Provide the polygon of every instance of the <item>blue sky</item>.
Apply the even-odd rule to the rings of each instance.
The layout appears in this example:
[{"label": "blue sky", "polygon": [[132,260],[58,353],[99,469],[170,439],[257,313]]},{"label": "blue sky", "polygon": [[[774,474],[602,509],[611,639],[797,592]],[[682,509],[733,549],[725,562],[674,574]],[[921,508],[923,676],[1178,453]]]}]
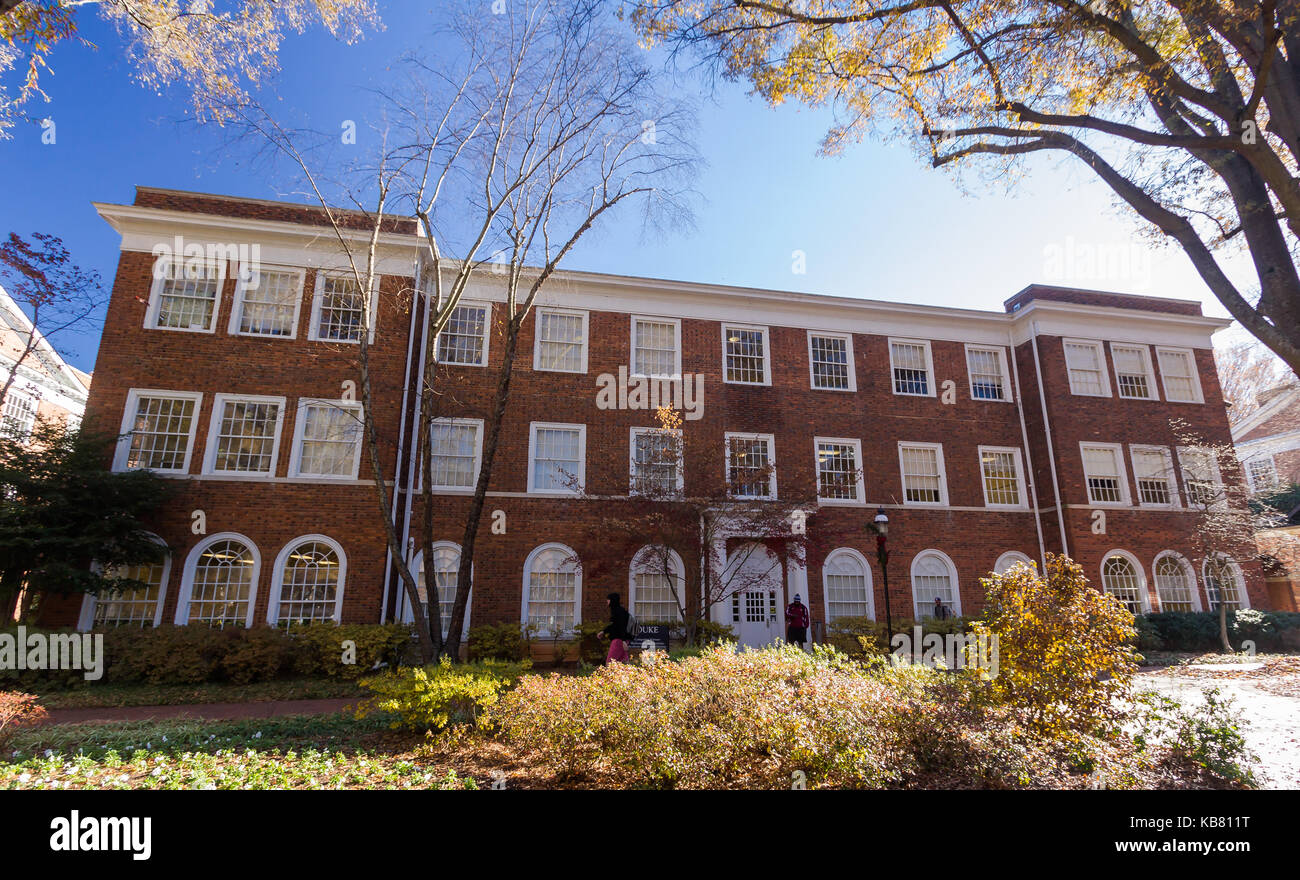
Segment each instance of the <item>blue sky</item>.
[{"label": "blue sky", "polygon": [[[572,254],[565,268],[972,308],[1000,309],[1003,300],[1033,281],[1202,300],[1207,314],[1226,315],[1177,248],[1151,245],[1133,219],[1118,212],[1107,189],[1069,162],[1037,160],[1016,184],[982,182],[973,172],[959,181],[922,163],[909,148],[867,141],[832,159],[816,155],[830,116],[793,105],[773,110],[730,83],[708,93],[698,79],[679,77],[680,88],[702,98],[698,146],[707,163],[697,183],[696,228],[643,241],[634,214],[613,215]],[[0,200],[0,234],[46,232],[62,236],[78,263],[99,271],[110,286],[116,268],[119,238],[95,213],[91,201],[130,203],[136,184],[267,198],[285,198],[293,184],[225,147],[222,132],[187,122],[187,97],[177,89],[158,95],[133,83],[115,34],[87,15],[82,31],[100,50],[65,45],[55,52],[45,86],[52,104],[30,110],[56,122],[56,144],[43,144],[39,127],[19,127],[0,147],[7,182]],[[408,49],[430,45],[433,17],[421,3],[380,3],[386,30],[349,47],[318,31],[286,38],[274,91],[285,114],[323,130],[337,131],[341,119],[366,119],[376,102],[366,89],[383,81],[390,63]],[[56,341],[76,367],[92,370],[98,341],[98,332]],[[794,251],[804,252],[806,272],[795,273]],[[362,127],[358,149],[367,147]]]}]

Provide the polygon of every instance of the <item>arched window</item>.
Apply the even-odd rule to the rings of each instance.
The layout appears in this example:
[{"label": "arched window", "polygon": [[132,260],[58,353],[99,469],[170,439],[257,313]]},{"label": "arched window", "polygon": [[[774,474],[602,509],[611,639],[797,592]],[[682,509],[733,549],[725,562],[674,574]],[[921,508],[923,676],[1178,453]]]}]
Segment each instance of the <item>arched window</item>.
[{"label": "arched window", "polygon": [[1118,598],[1133,614],[1142,614],[1146,606],[1146,586],[1136,559],[1124,551],[1117,550],[1105,555],[1101,571],[1103,591]]},{"label": "arched window", "polygon": [[251,626],[254,603],[261,559],[254,544],[244,536],[234,533],[222,533],[204,540],[189,554],[178,600],[176,618],[176,624],[201,623],[213,627],[240,625]]},{"label": "arched window", "polygon": [[1198,610],[1194,579],[1191,567],[1184,558],[1171,551],[1166,551],[1158,556],[1153,567],[1156,591],[1161,610],[1167,612],[1188,612]]},{"label": "arched window", "polygon": [[636,554],[630,566],[628,600],[629,606],[639,622],[675,622],[681,618],[681,607],[685,600],[685,588],[684,567],[678,553],[664,547],[645,546]]},{"label": "arched window", "polygon": [[936,609],[941,607],[943,616],[955,616],[961,614],[960,597],[955,566],[947,555],[937,550],[926,550],[916,556],[912,561],[911,572],[915,616],[916,620],[937,616]]},{"label": "arched window", "polygon": [[542,545],[532,551],[525,562],[521,618],[523,622],[536,624],[542,633],[563,633],[571,631],[575,624],[581,622],[580,606],[582,574],[573,551],[563,544],[551,543]]},{"label": "arched window", "polygon": [[[440,621],[444,638],[448,635],[450,619],[457,586],[460,560],[460,545],[449,541],[442,541],[432,544],[432,573],[439,604]],[[415,576],[422,606],[428,614],[427,575],[422,552],[416,555],[412,563],[412,572]],[[463,621],[462,639],[468,634],[473,596],[472,586],[467,599]],[[408,601],[403,599],[403,619],[408,622],[414,619]]]},{"label": "arched window", "polygon": [[1022,564],[1030,568],[1035,568],[1034,564],[1030,558],[1026,555],[1017,551],[1006,551],[998,558],[992,571],[997,574],[1002,574],[1009,570],[1013,565]]},{"label": "arched window", "polygon": [[323,535],[309,535],[295,539],[282,549],[276,561],[271,597],[268,607],[268,624],[288,626],[329,621],[340,622],[343,593],[346,575],[346,555],[338,543]]},{"label": "arched window", "polygon": [[1221,555],[1205,559],[1203,567],[1209,611],[1218,611],[1220,602],[1230,609],[1249,608],[1249,603],[1243,585],[1241,570],[1232,559]]},{"label": "arched window", "polygon": [[865,558],[857,551],[849,548],[841,548],[833,551],[827,556],[822,568],[827,621],[831,622],[840,617],[863,617],[874,619],[873,596],[871,574]]},{"label": "arched window", "polygon": [[[119,567],[108,574],[120,578],[135,580],[147,585],[146,587],[103,594],[98,596],[87,594],[84,599],[79,625],[82,630],[101,627],[131,626],[144,627],[160,625],[164,596],[170,572],[171,558],[169,553],[160,562]],[[167,546],[157,535],[149,534],[149,538],[161,546]]]}]

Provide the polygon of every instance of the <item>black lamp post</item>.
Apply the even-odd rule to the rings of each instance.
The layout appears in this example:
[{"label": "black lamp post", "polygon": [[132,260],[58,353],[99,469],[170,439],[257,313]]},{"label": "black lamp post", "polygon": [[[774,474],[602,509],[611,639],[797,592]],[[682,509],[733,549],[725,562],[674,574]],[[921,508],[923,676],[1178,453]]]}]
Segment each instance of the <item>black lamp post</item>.
[{"label": "black lamp post", "polygon": [[889,555],[887,545],[888,525],[889,521],[883,507],[879,507],[873,522],[868,523],[868,527],[875,533],[877,542],[877,560],[881,569],[884,588],[884,594],[888,636],[892,639],[892,618],[889,591],[887,567]]}]

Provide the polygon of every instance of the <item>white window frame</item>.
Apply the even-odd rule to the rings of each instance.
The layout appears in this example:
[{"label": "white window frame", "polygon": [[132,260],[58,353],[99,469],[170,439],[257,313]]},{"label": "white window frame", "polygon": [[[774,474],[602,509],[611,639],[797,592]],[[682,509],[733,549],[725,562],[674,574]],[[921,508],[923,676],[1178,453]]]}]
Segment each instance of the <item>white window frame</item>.
[{"label": "white window frame", "polygon": [[[977,446],[980,482],[983,493],[985,507],[992,509],[1016,510],[1029,508],[1027,488],[1021,451],[1019,447],[982,446]],[[1015,504],[1004,504],[994,503],[989,500],[988,488],[984,471],[983,456],[985,452],[994,453],[1010,453],[1013,457],[1017,491],[1020,501]]]},{"label": "white window frame", "polygon": [[[425,564],[423,550],[415,552],[409,561],[410,571],[417,577],[424,575],[426,587],[426,598],[429,597],[430,587],[429,574],[424,568]],[[473,564],[471,564],[471,587],[466,600],[461,636],[463,640],[468,638],[473,605]],[[459,572],[461,556],[461,547],[459,543],[446,540],[433,542],[430,549],[435,553],[443,549],[453,550],[457,556],[457,571]],[[401,617],[402,622],[413,622],[414,618],[409,598],[403,590]],[[449,636],[449,618],[443,618],[441,622],[443,629],[443,638]],[[436,599],[436,585],[433,586],[433,594]]]},{"label": "white window frame", "polygon": [[[1262,453],[1247,459],[1243,463],[1243,467],[1252,492],[1259,492],[1263,489],[1271,489],[1279,486],[1279,477],[1275,458],[1272,453]],[[1267,486],[1261,488],[1255,477],[1251,465],[1266,463],[1272,474],[1272,482]]]},{"label": "white window frame", "polygon": [[295,405],[294,431],[288,475],[294,479],[329,481],[355,481],[359,479],[359,472],[364,436],[359,436],[356,445],[351,473],[346,475],[305,474],[301,472],[301,462],[306,420],[304,410],[310,406],[330,407],[354,411],[358,418],[363,418],[362,404],[356,401],[334,400],[315,398],[299,398]]},{"label": "white window frame", "polygon": [[[899,440],[897,444],[900,484],[902,491],[903,505],[910,507],[925,507],[932,508],[947,507],[949,503],[949,494],[946,476],[946,467],[942,443],[933,443]],[[936,464],[939,480],[940,498],[938,502],[911,501],[907,499],[906,477],[903,453],[905,448],[931,449],[936,452]]]},{"label": "white window frame", "polygon": [[[968,390],[972,400],[978,402],[1001,403],[1014,403],[1014,398],[1007,354],[1005,348],[1000,346],[968,344],[964,345],[968,380]],[[974,388],[973,373],[971,367],[970,356],[972,352],[993,353],[997,355],[1001,372],[1003,397],[999,399],[994,398],[976,397]]]},{"label": "white window frame", "polygon": [[[534,347],[533,370],[537,372],[553,372],[577,375],[587,373],[590,343],[589,322],[589,312],[585,310],[555,307],[537,307],[534,316]],[[541,329],[543,314],[558,314],[582,317],[582,340],[580,348],[580,368],[576,370],[559,369],[541,366],[541,348],[542,344]]]},{"label": "white window frame", "polygon": [[536,443],[538,429],[577,429],[579,437],[579,458],[578,472],[575,476],[580,485],[585,485],[586,453],[586,425],[577,423],[560,423],[535,421],[530,423],[527,477],[527,494],[553,496],[574,496],[580,492],[564,488],[552,489],[534,489]]},{"label": "white window frame", "polygon": [[[664,379],[680,378],[682,374],[682,331],[680,318],[660,317],[649,315],[631,315],[630,320],[630,339],[628,373],[629,377]],[[663,324],[671,324],[674,328],[674,370],[672,374],[645,374],[638,372],[636,368],[637,358],[637,326],[639,322]]]},{"label": "white window frame", "polygon": [[[689,601],[686,594],[685,567],[680,555],[674,550],[667,548],[668,560],[673,570],[673,578],[676,582],[675,586],[677,593],[674,603],[679,601],[689,608]],[[638,571],[638,562],[644,554],[655,551],[653,545],[646,545],[637,550],[629,566],[627,601],[626,607],[635,615],[636,606],[636,575]],[[678,621],[682,619],[680,605],[674,611],[674,619]]]},{"label": "white window frame", "polygon": [[1203,608],[1195,566],[1182,554],[1172,550],[1166,550],[1157,554],[1152,562],[1151,573],[1151,584],[1154,589],[1161,611],[1165,611],[1164,598],[1160,593],[1157,567],[1164,558],[1172,558],[1182,566],[1184,573],[1188,579],[1188,586],[1193,612],[1201,612]]},{"label": "white window frame", "polygon": [[235,532],[221,532],[214,535],[204,537],[192,548],[187,556],[178,593],[174,621],[176,625],[188,625],[191,599],[197,565],[202,552],[218,541],[232,540],[240,542],[248,548],[253,559],[248,606],[245,624],[246,628],[253,626],[262,560],[259,549],[255,543],[246,536]]},{"label": "white window frame", "polygon": [[1162,353],[1168,353],[1186,355],[1190,367],[1192,387],[1194,399],[1190,400],[1181,399],[1170,395],[1163,365],[1160,365],[1161,383],[1165,402],[1176,403],[1203,404],[1205,400],[1199,371],[1194,349],[1169,346],[1157,346],[1155,350],[1157,364]]},{"label": "white window frame", "polygon": [[1036,569],[1037,567],[1032,559],[1026,554],[1019,551],[1005,551],[998,557],[992,570],[993,574],[1000,574],[1004,573],[1013,565],[1017,563],[1021,563],[1032,569]]},{"label": "white window frame", "polygon": [[1139,595],[1140,613],[1145,614],[1151,612],[1151,601],[1150,596],[1151,584],[1148,580],[1144,567],[1133,553],[1120,549],[1113,549],[1102,555],[1098,571],[1099,577],[1098,584],[1104,594],[1114,596],[1107,588],[1104,577],[1106,562],[1112,557],[1118,556],[1127,560],[1135,573]]},{"label": "white window frame", "polygon": [[[1230,570],[1232,575],[1235,580],[1240,591],[1240,602],[1233,610],[1239,611],[1251,608],[1249,593],[1244,571],[1235,559],[1225,554],[1216,554]],[[1202,585],[1206,595],[1206,609],[1218,612],[1218,605],[1210,609],[1210,597],[1208,591],[1208,586],[1207,568],[1210,560],[1207,556],[1202,561],[1201,569]]]},{"label": "white window frame", "polygon": [[865,582],[867,613],[867,617],[873,621],[877,618],[874,602],[874,587],[872,570],[864,555],[856,549],[849,547],[837,547],[827,554],[821,565],[822,579],[822,589],[824,618],[828,626],[836,619],[831,616],[831,601],[827,579],[829,574],[828,569],[829,563],[836,557],[841,555],[851,557],[862,566],[865,573]]},{"label": "white window frame", "polygon": [[[815,390],[821,390],[845,393],[855,393],[857,389],[853,339],[853,335],[848,333],[808,330],[807,335],[807,343],[809,363],[809,373],[810,389]],[[814,367],[813,342],[814,337],[838,339],[845,341],[847,360],[846,364],[848,388],[835,388],[816,385],[817,379]]]},{"label": "white window frame", "polygon": [[[570,546],[557,542],[547,542],[536,547],[527,555],[523,568],[523,578],[520,621],[525,625],[529,624],[530,584],[532,568],[535,561],[544,551],[551,549],[562,551],[568,560],[577,556]],[[584,574],[582,564],[578,561],[574,566],[576,574],[574,592],[574,610],[573,621],[574,629],[566,632],[574,632],[582,622],[581,618]]]},{"label": "white window frame", "polygon": [[[1112,396],[1109,373],[1105,348],[1102,341],[1098,340],[1075,338],[1063,338],[1061,342],[1063,359],[1071,394],[1077,396],[1108,398]],[[1067,348],[1071,345],[1091,347],[1096,353],[1098,365],[1099,382],[1101,386],[1101,393],[1078,390],[1076,386],[1068,360]]]},{"label": "white window frame", "polygon": [[1186,463],[1187,457],[1192,454],[1199,453],[1204,455],[1208,461],[1212,472],[1213,482],[1217,488],[1215,500],[1206,507],[1213,509],[1221,509],[1227,505],[1227,488],[1223,480],[1218,457],[1213,450],[1198,449],[1179,445],[1175,450],[1177,454],[1179,470],[1182,477],[1182,487],[1186,506],[1190,508],[1196,508],[1201,506],[1199,502],[1194,502],[1192,493],[1189,487],[1189,469]]},{"label": "white window frame", "polygon": [[[1132,506],[1126,463],[1122,444],[1086,441],[1081,441],[1079,445],[1080,453],[1080,461],[1083,478],[1083,486],[1088,507],[1106,507],[1115,508]],[[1091,448],[1112,450],[1114,454],[1121,497],[1121,501],[1094,501],[1088,484],[1089,475],[1087,468],[1086,450]]]},{"label": "white window frame", "polygon": [[[431,483],[430,489],[437,494],[473,494],[476,490],[477,481],[481,472],[483,453],[484,429],[484,420],[475,418],[451,417],[440,417],[430,419],[431,429],[433,424],[458,425],[476,425],[476,436],[473,481],[472,485],[468,487],[450,486]],[[421,472],[420,486],[421,490],[424,476]],[[531,473],[531,443],[530,445],[530,475]]]},{"label": "white window frame", "polygon": [[670,433],[676,436],[679,447],[679,454],[676,466],[676,490],[679,494],[684,491],[684,474],[685,460],[682,429],[669,429],[641,426],[634,426],[629,429],[629,495],[643,495],[635,490],[636,468],[636,441],[638,436],[642,434],[655,434]]},{"label": "white window frame", "polygon": [[293,315],[290,331],[287,335],[279,335],[242,331],[240,328],[244,306],[244,299],[250,277],[244,272],[245,266],[240,265],[237,277],[236,286],[228,326],[229,335],[266,339],[293,340],[297,338],[304,290],[306,272],[304,268],[276,265],[266,265],[260,269],[277,274],[294,274],[297,278],[297,295],[294,302]]},{"label": "white window frame", "polygon": [[[278,472],[280,448],[288,400],[282,396],[273,396],[224,393],[218,393],[213,395],[213,403],[209,416],[209,426],[202,473],[207,476],[261,480],[273,480]],[[224,407],[227,402],[240,402],[277,404],[277,414],[271,452],[269,472],[225,471],[216,470],[217,447]]]},{"label": "white window frame", "polygon": [[158,474],[188,474],[191,466],[198,426],[202,412],[203,393],[157,389],[141,389],[133,388],[128,391],[123,416],[122,425],[113,463],[113,471],[120,472],[137,469],[127,468],[126,463],[130,453],[131,439],[140,397],[167,397],[192,400],[194,405],[183,466],[177,469],[149,468],[139,468]]},{"label": "white window frame", "polygon": [[[360,344],[360,339],[337,339],[321,337],[318,332],[324,292],[324,282],[326,277],[339,277],[355,281],[355,276],[351,271],[342,269],[316,269],[313,289],[312,306],[307,340],[335,344]],[[368,329],[368,344],[374,343],[378,318],[379,292],[381,276],[375,273],[372,280],[373,287],[370,293],[370,307],[371,325]]]},{"label": "white window frame", "polygon": [[[772,374],[771,355],[770,330],[769,326],[729,322],[722,322],[721,327],[721,359],[722,379],[725,384],[733,384],[747,386],[770,386]],[[759,382],[736,380],[728,379],[728,331],[733,329],[738,330],[758,331],[761,335],[763,346],[763,380]]]},{"label": "white window frame", "polygon": [[[143,329],[173,332],[214,334],[217,326],[228,266],[227,261],[219,259],[196,258],[189,260],[182,256],[165,254],[156,258],[153,267],[153,275]],[[216,268],[218,274],[211,319],[208,328],[158,326],[158,315],[161,305],[161,297],[167,273],[175,260],[183,264],[193,262]]]},{"label": "white window frame", "polygon": [[[814,466],[817,480],[818,504],[824,506],[866,506],[864,473],[865,469],[862,457],[861,441],[853,438],[819,437],[813,438],[814,454]],[[820,495],[821,483],[820,478],[819,447],[820,443],[831,443],[850,446],[854,449],[855,465],[854,480],[856,499],[844,499],[824,498]]]},{"label": "white window frame", "polygon": [[[161,563],[162,571],[157,601],[152,624],[155,628],[162,625],[163,611],[171,572],[173,555],[162,538],[149,531],[146,536],[167,551]],[[84,632],[93,629],[95,615],[100,597],[94,594],[87,593],[84,597],[76,630]],[[96,562],[92,567],[99,573],[104,571]]]},{"label": "white window frame", "polygon": [[[1110,342],[1112,369],[1114,373],[1116,393],[1119,399],[1159,401],[1160,397],[1156,384],[1149,345],[1134,343],[1118,343]],[[1141,397],[1125,394],[1123,384],[1120,380],[1120,373],[1115,355],[1115,348],[1135,350],[1140,352],[1146,385],[1149,393],[1147,397]]]},{"label": "white window frame", "polygon": [[[493,313],[493,308],[491,302],[461,299],[457,304],[457,308],[474,308],[484,310],[484,322],[481,340],[482,350],[482,363],[467,362],[439,359],[438,363],[450,366],[485,367],[489,365],[489,350]],[[446,331],[445,326],[435,341],[434,352],[441,352],[441,337]]]},{"label": "white window frame", "polygon": [[283,586],[283,569],[289,553],[305,543],[320,543],[329,546],[335,553],[339,562],[339,572],[334,611],[330,619],[337,624],[342,623],[343,598],[346,585],[347,563],[347,555],[339,542],[323,534],[308,534],[292,539],[279,551],[275,560],[269,596],[266,621],[271,626],[278,626]]},{"label": "white window frame", "polygon": [[[957,567],[951,558],[944,552],[934,548],[927,548],[914,555],[909,567],[909,588],[912,595],[912,611],[914,615],[917,606],[915,580],[917,567],[921,560],[928,556],[938,557],[945,562],[952,580],[952,590],[953,598],[951,612],[952,617],[960,617],[962,613],[959,575]],[[933,606],[933,595],[925,603],[929,608]]]},{"label": "white window frame", "polygon": [[[1151,509],[1176,509],[1181,507],[1179,486],[1170,449],[1163,446],[1139,444],[1131,444],[1129,448],[1130,454],[1130,464],[1132,468],[1134,487],[1137,492],[1136,501],[1139,507]],[[1171,501],[1167,504],[1159,504],[1142,501],[1141,488],[1137,484],[1140,479],[1136,462],[1136,455],[1140,452],[1158,453],[1164,459],[1166,474],[1166,481]]]},{"label": "white window frame", "polygon": [[[29,440],[39,418],[40,397],[18,388],[17,381],[0,403],[0,428],[4,428],[6,420],[12,419],[14,423],[11,430],[18,441],[23,442]],[[7,415],[4,410],[10,411]]]},{"label": "white window frame", "polygon": [[[895,337],[888,337],[887,342],[890,362],[889,379],[890,389],[893,394],[897,396],[935,397],[937,381],[934,369],[931,340]],[[897,390],[894,372],[895,368],[894,353],[894,347],[895,343],[899,344],[923,346],[925,355],[927,379],[927,393],[919,394],[911,392],[901,392]]]},{"label": "white window frame", "polygon": [[777,491],[778,487],[776,467],[775,442],[774,434],[768,433],[738,432],[724,432],[724,470],[723,474],[724,484],[730,492],[730,476],[731,462],[730,453],[732,449],[731,441],[735,439],[746,440],[764,440],[767,445],[769,467],[770,469],[769,480],[770,494],[766,496],[750,495],[731,495],[734,499],[743,500],[772,501],[778,499]]}]

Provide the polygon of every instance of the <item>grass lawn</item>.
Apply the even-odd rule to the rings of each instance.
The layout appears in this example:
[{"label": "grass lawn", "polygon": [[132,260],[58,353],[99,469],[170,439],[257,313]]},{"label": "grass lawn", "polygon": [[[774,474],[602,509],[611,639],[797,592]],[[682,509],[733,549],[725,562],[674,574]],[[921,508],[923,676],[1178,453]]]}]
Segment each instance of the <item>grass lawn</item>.
[{"label": "grass lawn", "polygon": [[365,691],[353,681],[334,678],[314,679],[296,679],[245,684],[205,683],[188,685],[120,684],[88,682],[71,689],[49,690],[35,690],[42,705],[48,709],[94,708],[248,702],[273,702],[295,700],[365,697]]}]

